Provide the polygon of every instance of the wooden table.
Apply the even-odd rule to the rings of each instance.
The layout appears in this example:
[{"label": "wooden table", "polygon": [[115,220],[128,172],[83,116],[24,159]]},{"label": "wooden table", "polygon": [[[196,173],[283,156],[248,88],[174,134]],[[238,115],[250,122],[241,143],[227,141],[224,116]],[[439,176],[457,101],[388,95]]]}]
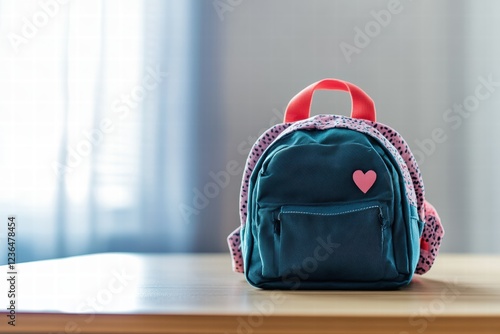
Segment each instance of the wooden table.
[{"label": "wooden table", "polygon": [[434,268],[422,277],[416,277],[408,288],[397,291],[367,292],[355,291],[264,291],[253,288],[246,283],[242,275],[231,272],[228,254],[163,255],[98,254],[62,259],[18,264],[17,304],[16,327],[8,326],[5,312],[7,285],[5,277],[8,270],[6,266],[1,267],[0,292],[2,296],[1,333],[176,333],[372,333],[395,334],[418,333],[500,333],[500,256],[481,256],[441,254]]}]

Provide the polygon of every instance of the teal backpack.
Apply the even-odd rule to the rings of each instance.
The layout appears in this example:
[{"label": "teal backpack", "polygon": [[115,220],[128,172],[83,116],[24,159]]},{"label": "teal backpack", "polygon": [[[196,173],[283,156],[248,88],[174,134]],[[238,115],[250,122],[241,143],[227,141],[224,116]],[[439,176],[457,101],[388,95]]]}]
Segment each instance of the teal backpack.
[{"label": "teal backpack", "polygon": [[[234,271],[244,273],[247,280],[253,286],[266,289],[391,289],[408,285],[414,273],[422,274],[430,269],[438,252],[444,231],[436,211],[424,198],[424,186],[416,161],[405,141],[396,131],[376,121],[375,107],[371,98],[355,85],[340,80],[325,79],[308,86],[291,100],[286,110],[284,123],[272,127],[259,138],[250,152],[243,177],[240,199],[241,226],[228,236],[228,243],[232,254]],[[314,91],[320,89],[340,90],[350,92],[352,104],[351,117],[335,115],[320,115],[309,118],[311,103]]]}]

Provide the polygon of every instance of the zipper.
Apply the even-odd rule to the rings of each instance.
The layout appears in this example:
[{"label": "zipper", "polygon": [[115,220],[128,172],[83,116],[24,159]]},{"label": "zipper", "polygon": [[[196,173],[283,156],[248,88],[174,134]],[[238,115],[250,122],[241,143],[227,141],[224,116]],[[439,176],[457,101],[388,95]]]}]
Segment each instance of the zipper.
[{"label": "zipper", "polygon": [[352,213],[365,211],[375,209],[379,210],[378,211],[377,217],[380,224],[384,227],[384,216],[382,211],[382,207],[378,205],[372,205],[365,207],[348,209],[337,212],[313,212],[309,211],[305,208],[301,208],[300,210],[290,209],[282,209],[286,206],[281,207],[281,211],[276,215],[276,213],[273,213],[273,226],[274,234],[279,236],[281,233],[281,214],[301,214],[305,215],[328,216],[337,216]]}]

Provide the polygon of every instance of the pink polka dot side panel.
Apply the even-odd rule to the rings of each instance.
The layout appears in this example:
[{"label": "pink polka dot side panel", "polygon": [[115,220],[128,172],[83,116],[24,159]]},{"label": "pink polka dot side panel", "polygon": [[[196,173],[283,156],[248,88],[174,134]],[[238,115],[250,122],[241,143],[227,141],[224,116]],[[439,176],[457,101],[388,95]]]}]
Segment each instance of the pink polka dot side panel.
[{"label": "pink polka dot side panel", "polygon": [[429,202],[425,201],[425,211],[426,213],[424,230],[422,235],[421,244],[426,246],[424,247],[421,246],[419,261],[415,273],[421,275],[430,270],[438,254],[441,242],[444,235],[444,230],[441,224],[441,221],[435,209]]},{"label": "pink polka dot side panel", "polygon": [[241,226],[240,226],[228,236],[227,240],[229,248],[231,252],[232,256],[232,268],[234,272],[244,273],[243,261],[241,249],[241,241],[240,236]]}]

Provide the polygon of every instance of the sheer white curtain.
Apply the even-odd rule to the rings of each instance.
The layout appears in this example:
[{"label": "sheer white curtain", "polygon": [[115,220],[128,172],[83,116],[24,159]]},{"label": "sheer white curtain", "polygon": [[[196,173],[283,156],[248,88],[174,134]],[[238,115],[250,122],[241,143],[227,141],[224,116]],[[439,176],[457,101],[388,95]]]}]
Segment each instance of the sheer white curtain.
[{"label": "sheer white curtain", "polygon": [[187,174],[195,149],[186,129],[192,112],[193,60],[193,37],[196,15],[189,1],[140,1],[136,0],[104,1],[28,1],[0,1],[0,56],[0,207],[5,219],[10,213],[18,216],[18,260],[22,261],[102,251],[152,251],[189,250],[191,246],[187,234],[190,227],[183,223],[177,208],[178,203],[188,201],[191,181]]}]

